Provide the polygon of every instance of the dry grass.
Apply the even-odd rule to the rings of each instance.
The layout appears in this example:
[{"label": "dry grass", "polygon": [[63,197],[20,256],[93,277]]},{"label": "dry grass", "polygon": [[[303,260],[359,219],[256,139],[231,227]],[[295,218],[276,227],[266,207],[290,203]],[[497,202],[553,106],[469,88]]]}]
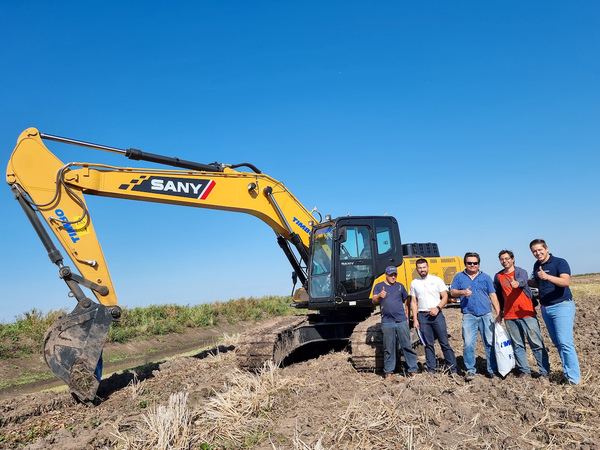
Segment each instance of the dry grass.
[{"label": "dry grass", "polygon": [[578,284],[574,286],[570,286],[575,300],[577,300],[577,297],[584,296],[597,295],[598,292],[600,292],[600,283],[588,283],[584,284]]},{"label": "dry grass", "polygon": [[145,390],[144,383],[145,382],[139,380],[136,372],[133,372],[133,378],[129,383],[127,387],[129,388],[131,394],[131,398],[135,400],[135,399],[143,394]]},{"label": "dry grass", "polygon": [[[377,399],[371,404],[355,398],[348,407],[340,419],[339,427],[334,432],[334,440],[338,446],[343,444],[345,448],[401,448],[408,444],[408,448],[412,448],[412,439],[415,425],[409,423],[414,421],[413,417],[407,416],[398,399],[393,404]],[[389,431],[394,437],[391,441],[389,438]]]},{"label": "dry grass", "polygon": [[134,436],[123,434],[117,432],[116,436],[126,449],[136,450],[149,449],[163,450],[178,449],[190,449],[196,440],[190,430],[190,415],[187,405],[188,394],[180,392],[170,395],[167,406],[159,405],[153,405],[148,413],[142,416],[142,420],[137,429]]},{"label": "dry grass", "polygon": [[196,429],[200,434],[199,441],[210,442],[221,441],[235,443],[239,445],[250,439],[260,439],[265,430],[264,424],[269,421],[278,395],[285,391],[290,391],[302,384],[302,379],[281,377],[278,368],[273,362],[268,361],[258,374],[249,373],[235,368],[231,374],[224,390],[215,394],[203,408],[198,415],[194,424]]},{"label": "dry grass", "polygon": [[232,346],[236,346],[240,338],[241,334],[239,333],[229,334],[225,333],[219,340],[220,344],[226,347]]}]

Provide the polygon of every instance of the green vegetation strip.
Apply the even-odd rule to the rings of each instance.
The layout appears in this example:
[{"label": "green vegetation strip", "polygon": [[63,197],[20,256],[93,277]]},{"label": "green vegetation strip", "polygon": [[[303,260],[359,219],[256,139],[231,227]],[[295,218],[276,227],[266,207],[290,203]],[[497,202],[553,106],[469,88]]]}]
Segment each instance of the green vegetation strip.
[{"label": "green vegetation strip", "polygon": [[[232,324],[241,321],[255,322],[271,317],[293,315],[297,310],[289,306],[292,300],[290,296],[266,296],[261,298],[243,298],[222,302],[190,306],[182,306],[173,304],[159,305],[151,305],[147,307],[123,308],[121,320],[112,324],[108,337],[108,342],[126,343],[134,339],[145,338],[172,333],[181,333],[192,328],[208,328],[218,325],[221,320]],[[66,310],[52,311],[45,314],[38,310],[34,309],[17,317],[14,323],[0,324],[0,359],[28,356],[34,354],[41,354],[44,335],[46,331],[59,315],[67,314]]]}]

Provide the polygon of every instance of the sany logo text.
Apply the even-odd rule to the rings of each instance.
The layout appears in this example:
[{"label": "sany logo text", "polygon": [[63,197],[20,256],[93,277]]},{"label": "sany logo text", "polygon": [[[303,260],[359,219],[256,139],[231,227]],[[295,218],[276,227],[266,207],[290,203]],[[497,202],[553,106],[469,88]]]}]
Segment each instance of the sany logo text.
[{"label": "sany logo text", "polygon": [[144,175],[139,177],[141,178],[132,180],[129,184],[123,184],[118,189],[152,193],[159,193],[165,195],[198,199],[205,200],[208,196],[216,184],[214,180],[209,179],[187,178],[176,177],[154,176],[145,179]]}]

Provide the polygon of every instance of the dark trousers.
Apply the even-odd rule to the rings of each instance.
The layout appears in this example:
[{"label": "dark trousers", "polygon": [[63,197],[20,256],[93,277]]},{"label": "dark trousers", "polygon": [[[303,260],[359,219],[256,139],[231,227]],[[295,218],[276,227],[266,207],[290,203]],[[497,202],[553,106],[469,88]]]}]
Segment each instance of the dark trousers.
[{"label": "dark trousers", "polygon": [[440,312],[435,316],[428,315],[430,313],[418,312],[418,320],[421,332],[425,341],[426,364],[430,373],[434,373],[436,368],[436,358],[434,344],[435,339],[437,339],[442,350],[445,359],[452,373],[456,373],[456,359],[455,354],[449,343],[446,323],[444,315]]}]

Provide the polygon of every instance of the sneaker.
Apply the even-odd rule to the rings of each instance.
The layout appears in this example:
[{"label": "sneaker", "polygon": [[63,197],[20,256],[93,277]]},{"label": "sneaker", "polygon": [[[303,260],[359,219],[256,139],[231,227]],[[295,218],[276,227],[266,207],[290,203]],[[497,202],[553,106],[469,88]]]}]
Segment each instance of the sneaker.
[{"label": "sneaker", "polygon": [[464,380],[467,382],[473,381],[476,377],[476,374],[472,372],[467,372],[464,377]]}]

